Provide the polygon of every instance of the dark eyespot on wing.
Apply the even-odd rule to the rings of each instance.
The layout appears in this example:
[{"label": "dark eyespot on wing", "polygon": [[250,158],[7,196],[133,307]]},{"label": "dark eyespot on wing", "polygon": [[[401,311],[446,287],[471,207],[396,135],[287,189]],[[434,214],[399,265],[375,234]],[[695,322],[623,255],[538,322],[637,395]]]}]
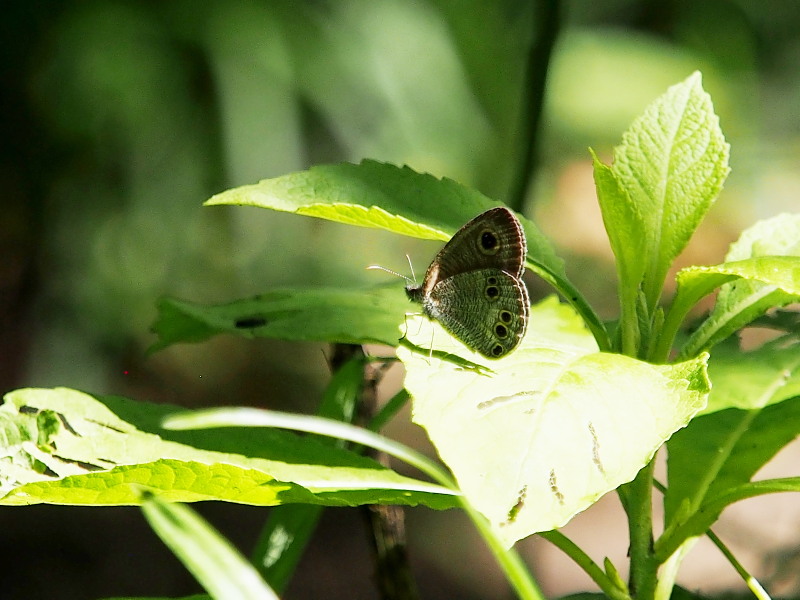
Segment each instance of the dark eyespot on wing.
[{"label": "dark eyespot on wing", "polygon": [[480,239],[480,246],[483,251],[490,254],[496,252],[499,242],[497,237],[493,231],[486,230],[481,233]]}]

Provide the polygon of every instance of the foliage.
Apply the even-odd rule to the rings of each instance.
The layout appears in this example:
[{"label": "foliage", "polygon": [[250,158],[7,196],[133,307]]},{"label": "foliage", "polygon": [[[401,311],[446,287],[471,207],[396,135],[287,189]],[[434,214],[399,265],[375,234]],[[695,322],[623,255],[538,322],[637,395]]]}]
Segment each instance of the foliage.
[{"label": "foliage", "polygon": [[[380,503],[464,508],[485,538],[520,597],[537,598],[539,591],[510,546],[536,532],[566,551],[612,598],[669,598],[684,554],[730,503],[765,493],[800,490],[800,477],[752,482],[753,474],[800,431],[797,409],[800,348],[796,328],[787,327],[771,342],[745,353],[732,338],[738,330],[800,297],[800,217],[786,214],[757,224],[742,235],[722,265],[688,267],[677,274],[677,294],[665,310],[661,299],[667,273],[718,195],[728,171],[728,148],[698,73],[658,98],[625,134],[610,166],[593,159],[601,213],[618,263],[620,318],[615,324],[604,324],[569,280],[550,243],[529,220],[521,218],[529,243],[528,267],[554,286],[568,304],[549,298],[532,307],[531,329],[518,352],[492,363],[468,350],[435,323],[405,317],[401,288],[282,290],[220,306],[204,306],[168,298],[160,303],[156,349],[180,342],[197,342],[220,333],[342,343],[394,343],[407,371],[405,386],[414,398],[414,420],[425,428],[453,476],[411,450],[375,433],[348,425],[361,382],[363,361],[350,362],[332,379],[320,418],[246,409],[222,409],[186,415],[174,408],[68,390],[18,390],[7,395],[0,415],[6,451],[0,459],[0,503],[141,504],[154,526],[212,595],[222,593],[225,574],[211,575],[203,552],[190,552],[193,542],[213,555],[221,543],[185,510],[162,502],[210,499],[292,508]],[[445,240],[470,217],[496,204],[473,189],[387,164],[369,161],[358,164],[326,165],[222,192],[207,203],[257,206],[392,231],[404,235]],[[618,492],[630,523],[630,580],[623,583],[614,564],[598,565],[556,529],[608,491]],[[290,546],[272,534],[300,532],[319,511],[277,513],[256,562],[274,567]],[[381,449],[421,469],[435,484],[403,476],[357,453],[363,445]],[[696,302],[719,288],[716,306],[688,335],[679,334]],[[651,496],[655,486],[664,493],[664,532],[654,538]],[[303,547],[285,554],[291,568],[263,570],[276,590],[284,585]],[[668,454],[668,479],[664,484],[653,479],[654,456],[664,445]],[[354,443],[347,449],[315,436],[298,437],[281,429],[301,430]],[[753,593],[765,594],[751,578]]]}]

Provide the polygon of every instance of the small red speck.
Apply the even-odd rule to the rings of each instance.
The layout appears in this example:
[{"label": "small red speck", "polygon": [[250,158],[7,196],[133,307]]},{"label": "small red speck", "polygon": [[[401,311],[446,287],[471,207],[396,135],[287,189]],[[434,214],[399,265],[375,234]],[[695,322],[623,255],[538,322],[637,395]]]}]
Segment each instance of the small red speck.
[{"label": "small red speck", "polygon": [[128,370],[124,370],[123,373],[123,374],[127,376],[129,373],[129,371]]}]

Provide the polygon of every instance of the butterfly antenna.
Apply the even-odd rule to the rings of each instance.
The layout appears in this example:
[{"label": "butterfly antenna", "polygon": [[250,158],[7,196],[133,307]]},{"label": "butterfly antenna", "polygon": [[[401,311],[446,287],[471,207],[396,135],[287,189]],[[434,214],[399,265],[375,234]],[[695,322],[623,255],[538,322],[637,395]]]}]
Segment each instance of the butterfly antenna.
[{"label": "butterfly antenna", "polygon": [[415,281],[406,276],[402,274],[382,266],[378,265],[370,265],[365,268],[371,270],[381,270],[396,276],[404,279],[410,283],[415,283]]},{"label": "butterfly antenna", "polygon": [[413,281],[410,282],[414,284],[415,286],[417,282],[412,262],[409,255],[407,253],[406,256],[409,265],[412,278]]}]

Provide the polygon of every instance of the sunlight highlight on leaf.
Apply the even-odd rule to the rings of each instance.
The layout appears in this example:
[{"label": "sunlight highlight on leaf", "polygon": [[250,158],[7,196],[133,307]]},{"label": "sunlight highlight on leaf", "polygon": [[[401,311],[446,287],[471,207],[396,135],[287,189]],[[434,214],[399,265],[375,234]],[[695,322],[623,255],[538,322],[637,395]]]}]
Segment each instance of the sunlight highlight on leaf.
[{"label": "sunlight highlight on leaf", "polygon": [[675,365],[652,365],[622,355],[597,352],[594,342],[571,309],[552,298],[532,307],[530,328],[520,348],[500,361],[490,361],[474,353],[422,317],[409,322],[409,336],[416,345],[426,347],[433,331],[435,349],[449,351],[494,370],[488,374],[464,370],[450,362],[402,348],[397,352],[407,367],[406,386],[414,398],[414,421],[425,427],[444,462],[452,469],[461,489],[471,504],[486,516],[507,546],[533,533],[560,527],[609,491],[631,480],[663,443],[704,407],[709,387],[705,371],[705,357]]}]

